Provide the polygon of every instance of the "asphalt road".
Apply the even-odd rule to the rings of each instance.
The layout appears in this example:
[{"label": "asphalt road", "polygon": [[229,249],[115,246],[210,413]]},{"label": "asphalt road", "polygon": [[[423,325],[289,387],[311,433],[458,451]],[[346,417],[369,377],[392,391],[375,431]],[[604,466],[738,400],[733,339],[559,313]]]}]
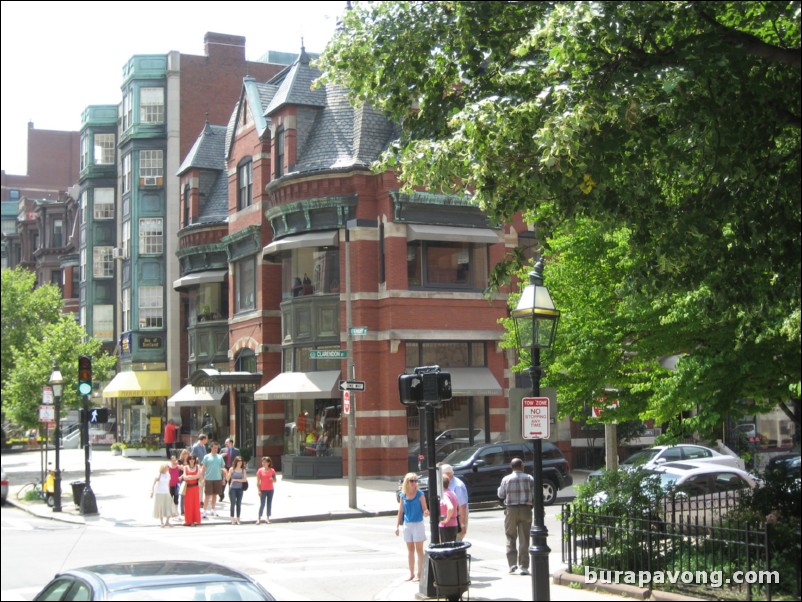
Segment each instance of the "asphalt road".
[{"label": "asphalt road", "polygon": [[[402,540],[394,535],[395,517],[374,517],[332,521],[236,526],[226,525],[206,526],[196,529],[147,527],[143,528],[74,525],[35,517],[10,506],[3,506],[1,515],[2,549],[0,591],[3,600],[29,600],[58,570],[96,563],[164,558],[213,559],[246,571],[266,586],[280,600],[409,600],[409,586],[403,582],[406,577],[406,551]],[[520,580],[520,594],[506,599],[531,599],[530,580],[524,577],[508,576],[504,551],[503,514],[500,508],[472,511],[468,537],[472,564],[480,563],[491,574],[496,571],[500,578]],[[545,511],[551,549],[550,570],[559,569],[559,525],[556,516],[560,506],[551,506]],[[493,581],[479,579],[470,587],[473,598],[489,596]]]}]

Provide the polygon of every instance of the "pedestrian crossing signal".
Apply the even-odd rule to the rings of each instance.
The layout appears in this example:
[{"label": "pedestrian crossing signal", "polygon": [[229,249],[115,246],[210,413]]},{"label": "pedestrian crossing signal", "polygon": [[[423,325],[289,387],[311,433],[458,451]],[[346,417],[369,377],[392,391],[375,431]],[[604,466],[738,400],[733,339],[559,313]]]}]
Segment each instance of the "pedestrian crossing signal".
[{"label": "pedestrian crossing signal", "polygon": [[98,424],[107,423],[109,420],[109,408],[88,408],[88,422],[91,424]]}]

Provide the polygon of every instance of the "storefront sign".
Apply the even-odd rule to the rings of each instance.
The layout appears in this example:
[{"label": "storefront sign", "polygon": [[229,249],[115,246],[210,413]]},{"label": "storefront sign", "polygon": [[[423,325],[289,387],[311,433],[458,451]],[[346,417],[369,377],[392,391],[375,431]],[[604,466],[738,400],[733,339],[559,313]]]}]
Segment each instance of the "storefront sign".
[{"label": "storefront sign", "polygon": [[139,349],[161,349],[163,340],[162,337],[139,337]]}]

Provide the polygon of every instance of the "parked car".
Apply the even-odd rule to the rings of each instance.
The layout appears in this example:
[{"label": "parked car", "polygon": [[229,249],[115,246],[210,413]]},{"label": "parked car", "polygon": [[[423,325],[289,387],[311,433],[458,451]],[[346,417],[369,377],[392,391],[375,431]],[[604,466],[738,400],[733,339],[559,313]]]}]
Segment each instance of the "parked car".
[{"label": "parked car", "polygon": [[134,601],[157,600],[235,600],[274,601],[274,597],[251,577],[240,571],[207,561],[159,560],[153,561],[97,565],[69,570],[59,573],[35,596],[33,600],[130,600]]},{"label": "parked car", "polygon": [[[672,446],[656,446],[636,453],[619,463],[619,467],[624,470],[630,470],[636,468],[653,468],[667,462],[680,461],[697,461],[729,466],[743,470],[746,464],[739,456],[723,454],[707,447],[691,444],[679,444]],[[604,468],[589,473],[588,478],[590,480],[598,476]]]},{"label": "parked car", "polygon": [[[440,463],[451,453],[456,450],[470,446],[468,439],[455,439],[435,443],[435,463]],[[421,453],[420,446],[416,444],[409,449],[408,462],[408,471],[415,472],[419,470],[418,463],[418,457]],[[426,449],[423,449],[423,454],[425,457]]]},{"label": "parked car", "polygon": [[[498,501],[497,491],[503,477],[510,473],[510,463],[513,458],[518,457],[524,460],[526,473],[533,474],[533,455],[532,446],[524,443],[500,442],[498,443],[475,445],[456,450],[444,458],[443,462],[453,466],[455,476],[461,479],[467,487],[470,502]],[[558,491],[573,484],[573,479],[569,472],[569,466],[561,451],[551,442],[542,442],[543,468],[543,492],[545,505],[554,503]],[[418,489],[424,492],[428,489],[428,473],[421,473],[418,478]]]},{"label": "parked car", "polygon": [[[738,468],[698,460],[690,461],[668,462],[642,470],[658,478],[660,487],[666,494],[661,500],[654,499],[647,514],[656,523],[667,523],[691,527],[709,526],[736,506],[737,499],[744,490],[754,489],[759,483],[753,476]],[[603,507],[609,496],[607,492],[603,491],[596,494],[591,501],[595,507]]]},{"label": "parked car", "polygon": [[[435,439],[435,443],[442,443],[453,440],[460,440],[469,441],[469,428],[454,428],[442,431]],[[479,428],[473,428],[474,444],[478,444],[484,441],[484,431]]]},{"label": "parked car", "polygon": [[800,478],[801,458],[800,452],[789,453],[776,455],[769,460],[766,467],[766,472],[780,472],[786,476]]}]

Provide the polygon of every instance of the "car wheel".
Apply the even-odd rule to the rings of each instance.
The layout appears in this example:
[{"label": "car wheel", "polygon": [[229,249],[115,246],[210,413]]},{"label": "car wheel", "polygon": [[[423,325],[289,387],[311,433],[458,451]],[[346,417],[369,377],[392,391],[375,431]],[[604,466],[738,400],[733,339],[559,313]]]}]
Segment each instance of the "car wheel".
[{"label": "car wheel", "polygon": [[544,505],[549,505],[553,504],[556,498],[557,492],[556,485],[552,481],[548,480],[543,480],[543,501]]}]

